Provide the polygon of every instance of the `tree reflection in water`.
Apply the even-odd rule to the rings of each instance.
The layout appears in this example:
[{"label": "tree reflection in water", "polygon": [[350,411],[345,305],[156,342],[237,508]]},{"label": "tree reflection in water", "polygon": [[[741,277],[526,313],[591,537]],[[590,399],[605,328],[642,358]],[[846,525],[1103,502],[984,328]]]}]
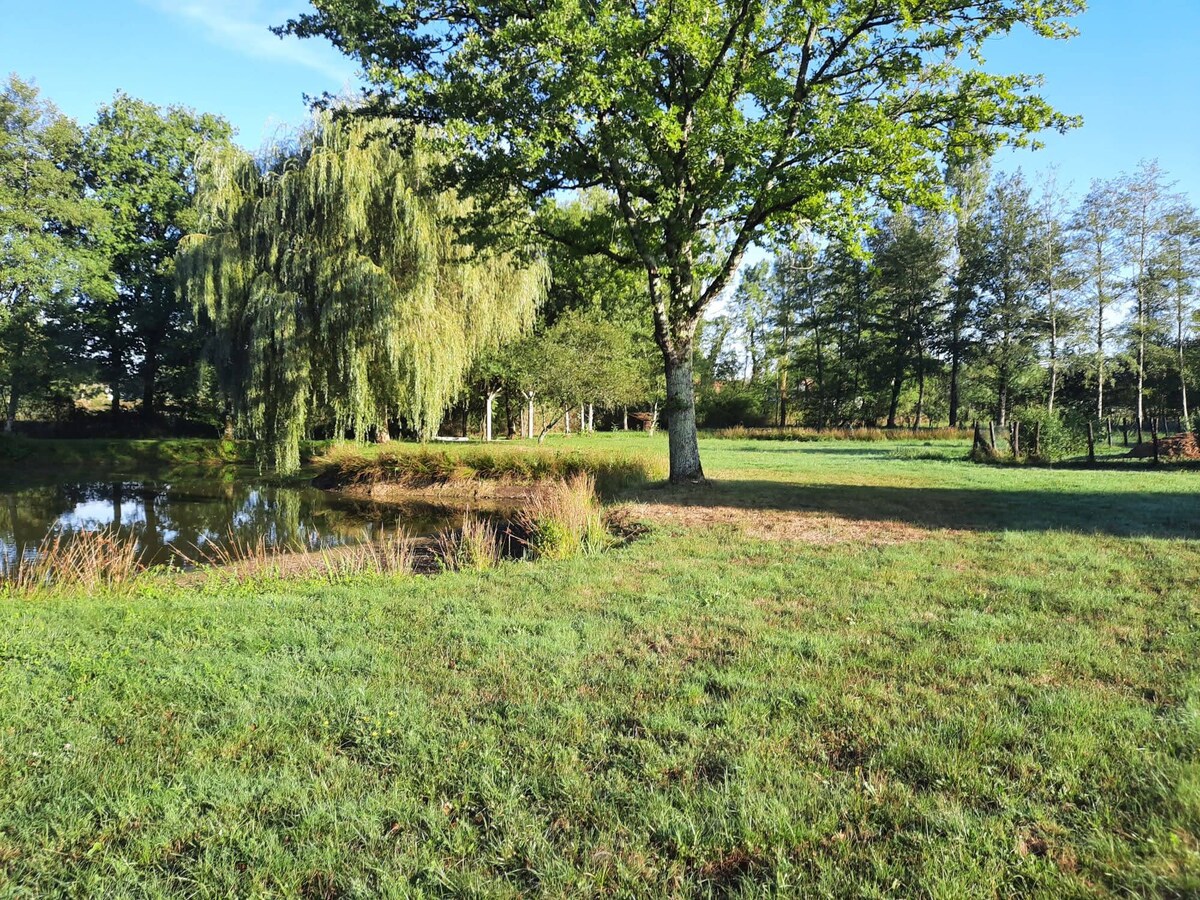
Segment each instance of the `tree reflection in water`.
[{"label": "tree reflection in water", "polygon": [[86,480],[70,478],[51,484],[0,485],[0,555],[10,562],[18,555],[30,555],[50,530],[73,532],[113,528],[136,539],[144,562],[184,564],[200,550],[227,545],[231,540],[245,546],[263,540],[270,549],[321,548],[374,539],[402,528],[411,535],[432,535],[461,521],[463,507],[418,503],[399,505],[356,501],[302,484],[275,484],[262,480]]}]

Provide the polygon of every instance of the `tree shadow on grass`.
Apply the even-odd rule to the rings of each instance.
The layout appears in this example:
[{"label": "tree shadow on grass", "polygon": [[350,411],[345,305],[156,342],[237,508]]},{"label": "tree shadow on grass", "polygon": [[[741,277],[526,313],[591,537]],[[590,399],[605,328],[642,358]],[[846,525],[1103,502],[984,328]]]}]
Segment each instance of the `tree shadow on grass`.
[{"label": "tree shadow on grass", "polygon": [[858,521],[900,523],[923,528],[980,531],[1061,531],[1129,537],[1200,538],[1200,494],[1178,492],[993,490],[953,487],[799,484],[768,480],[728,479],[695,486],[665,487],[644,493],[642,499],[650,503],[693,508],[712,507],[832,515]]}]

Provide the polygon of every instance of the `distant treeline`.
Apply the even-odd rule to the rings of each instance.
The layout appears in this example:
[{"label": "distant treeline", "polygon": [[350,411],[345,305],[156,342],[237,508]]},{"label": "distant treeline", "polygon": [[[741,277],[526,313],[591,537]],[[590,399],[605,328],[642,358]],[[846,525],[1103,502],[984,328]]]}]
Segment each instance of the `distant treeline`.
[{"label": "distant treeline", "polygon": [[1171,189],[1165,172],[1146,162],[1135,173],[1098,182],[1073,206],[1051,180],[1034,189],[1020,174],[992,177],[983,164],[963,165],[948,172],[948,208],[941,211],[906,209],[879,216],[872,235],[803,241],[780,249],[773,259],[748,267],[725,313],[706,323],[703,344],[706,384],[700,405],[710,425],[799,424],[810,426],[964,424],[976,419],[1001,424],[1031,408],[1078,418],[1186,419],[1194,412],[1188,394],[1199,364],[1196,291],[1200,262],[1200,225],[1194,205]]}]

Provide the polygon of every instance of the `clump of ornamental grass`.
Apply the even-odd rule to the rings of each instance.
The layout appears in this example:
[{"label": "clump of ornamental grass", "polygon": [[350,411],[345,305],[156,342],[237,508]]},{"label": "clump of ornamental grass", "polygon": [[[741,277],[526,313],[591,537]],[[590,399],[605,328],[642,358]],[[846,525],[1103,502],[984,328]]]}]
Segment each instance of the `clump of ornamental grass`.
[{"label": "clump of ornamental grass", "polygon": [[376,539],[345,547],[320,551],[321,565],[316,572],[333,580],[373,574],[388,575],[412,574],[415,569],[413,541],[401,528],[390,534],[384,534]]},{"label": "clump of ornamental grass", "polygon": [[71,533],[55,530],[46,535],[31,554],[20,556],[10,562],[0,556],[0,591],[16,594],[113,591],[130,588],[148,569],[142,562],[136,537],[109,529]]},{"label": "clump of ornamental grass", "polygon": [[595,479],[588,473],[579,473],[568,478],[555,480],[541,487],[517,517],[517,525],[525,533],[529,555],[534,558],[564,559],[599,551],[612,544],[612,538],[605,527],[595,488]]},{"label": "clump of ornamental grass", "polygon": [[443,568],[450,571],[481,571],[495,568],[503,557],[500,532],[495,524],[478,516],[468,513],[464,515],[460,528],[444,530],[437,538],[436,555]]},{"label": "clump of ornamental grass", "polygon": [[334,547],[311,547],[300,544],[279,546],[269,543],[263,534],[253,538],[243,538],[231,533],[225,540],[208,542],[188,560],[193,565],[238,576],[257,575],[297,578],[324,577],[335,580],[374,574],[411,574],[415,569],[413,541],[405,531],[399,529],[358,543]]}]

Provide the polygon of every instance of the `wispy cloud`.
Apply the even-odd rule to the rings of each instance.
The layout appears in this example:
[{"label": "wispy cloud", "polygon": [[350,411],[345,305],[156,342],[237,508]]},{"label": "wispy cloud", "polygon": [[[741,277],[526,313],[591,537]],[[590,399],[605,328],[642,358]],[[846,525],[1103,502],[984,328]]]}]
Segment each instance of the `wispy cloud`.
[{"label": "wispy cloud", "polygon": [[294,38],[279,38],[269,30],[271,26],[281,24],[296,12],[295,8],[281,10],[273,4],[269,6],[258,0],[140,0],[143,4],[202,29],[208,39],[226,48],[250,57],[302,66],[322,75],[340,87],[350,81],[356,73],[353,65],[326,46],[313,42],[304,42]]}]

